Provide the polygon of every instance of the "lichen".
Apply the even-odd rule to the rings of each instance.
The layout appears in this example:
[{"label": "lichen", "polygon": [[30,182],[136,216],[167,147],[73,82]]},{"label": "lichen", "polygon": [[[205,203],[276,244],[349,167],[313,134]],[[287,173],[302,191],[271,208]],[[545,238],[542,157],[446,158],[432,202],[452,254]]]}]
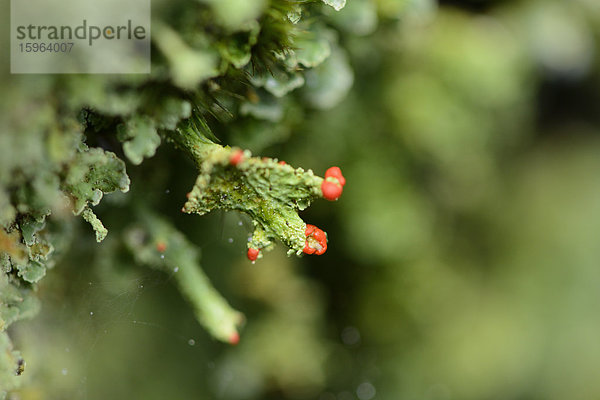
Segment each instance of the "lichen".
[{"label": "lichen", "polygon": [[250,151],[226,147],[206,141],[189,129],[179,129],[170,139],[190,154],[197,164],[200,173],[193,188],[188,194],[188,200],[181,211],[203,215],[215,210],[238,211],[248,214],[253,220],[254,232],[248,246],[259,250],[271,250],[275,241],[279,240],[289,247],[289,253],[302,254],[306,239],[305,231],[306,225],[297,212],[306,209],[314,200],[322,196],[321,187],[324,178],[316,176],[311,169],[296,168],[272,158],[262,157],[252,157]]},{"label": "lichen", "polygon": [[[41,76],[36,79],[13,79],[5,87],[0,103],[0,200],[0,325],[0,354],[11,354],[9,362],[0,357],[0,388],[14,389],[18,382],[8,372],[17,369],[6,331],[10,324],[37,311],[35,292],[38,284],[70,243],[75,224],[84,219],[92,226],[98,243],[106,238],[112,226],[91,211],[111,192],[128,192],[131,182],[126,161],[137,166],[155,155],[166,138],[191,154],[201,173],[183,210],[202,215],[216,209],[243,211],[252,217],[255,229],[249,246],[263,250],[271,249],[275,241],[282,241],[292,253],[301,254],[306,241],[304,221],[297,214],[322,194],[320,186],[323,179],[306,170],[278,164],[277,160],[252,157],[247,150],[242,161],[233,166],[229,157],[240,149],[219,145],[213,127],[226,127],[231,132],[243,131],[263,145],[287,137],[291,127],[289,95],[306,85],[306,69],[325,65],[337,45],[337,37],[330,34],[324,24],[316,25],[322,10],[318,1],[258,0],[206,1],[169,8],[153,21],[152,41],[155,47],[150,75],[93,75]],[[193,246],[164,220],[140,217],[137,222],[148,238],[170,231],[164,261],[155,261],[156,250],[135,239],[135,235],[125,237],[136,261],[166,271],[165,266],[180,268],[177,280],[181,292],[191,301],[201,324],[217,338],[231,342],[240,318],[214,290],[200,268]],[[133,212],[149,204],[118,200]],[[339,10],[343,2],[325,2]]]}]

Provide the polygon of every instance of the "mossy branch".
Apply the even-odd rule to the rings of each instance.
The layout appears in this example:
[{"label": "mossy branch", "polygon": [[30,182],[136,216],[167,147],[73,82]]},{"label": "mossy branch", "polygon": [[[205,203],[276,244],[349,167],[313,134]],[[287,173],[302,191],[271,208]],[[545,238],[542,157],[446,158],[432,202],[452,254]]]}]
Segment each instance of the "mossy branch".
[{"label": "mossy branch", "polygon": [[184,235],[166,221],[147,210],[139,213],[138,223],[125,232],[125,242],[133,255],[138,262],[173,275],[179,289],[192,305],[198,320],[215,338],[228,343],[236,344],[239,339],[238,327],[244,322],[244,315],[233,309],[212,285],[202,270],[199,263],[199,253],[196,247],[186,239]]},{"label": "mossy branch", "polygon": [[315,175],[311,169],[294,168],[284,162],[269,158],[252,157],[248,150],[226,147],[213,143],[194,131],[189,125],[184,125],[168,136],[174,144],[189,154],[196,164],[200,173],[192,190],[188,195],[188,200],[182,209],[183,212],[203,215],[217,209],[239,211],[247,214],[252,218],[255,228],[252,238],[248,245],[248,249],[271,250],[275,240],[279,240],[289,247],[288,254],[301,255],[307,244],[307,224],[298,216],[298,211],[306,209],[316,198],[323,197],[322,187],[326,180]]}]

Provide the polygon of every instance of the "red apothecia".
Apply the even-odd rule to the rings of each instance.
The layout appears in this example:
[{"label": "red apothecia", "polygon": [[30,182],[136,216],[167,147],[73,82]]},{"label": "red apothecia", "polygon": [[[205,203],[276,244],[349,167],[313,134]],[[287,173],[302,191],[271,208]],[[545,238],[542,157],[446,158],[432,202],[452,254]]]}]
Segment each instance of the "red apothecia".
[{"label": "red apothecia", "polygon": [[253,248],[249,248],[247,252],[247,257],[249,260],[254,261],[257,259],[260,252],[260,250],[258,249]]},{"label": "red apothecia", "polygon": [[331,166],[325,173],[325,177],[333,177],[338,179],[339,183],[343,186],[346,184],[346,180],[343,176],[340,168],[336,166]]},{"label": "red apothecia", "polygon": [[322,255],[327,249],[327,238],[325,232],[313,225],[307,223],[305,231],[306,239],[305,246],[303,252],[307,254],[311,254]]},{"label": "red apothecia", "polygon": [[229,343],[232,345],[236,345],[238,344],[240,340],[240,336],[238,332],[234,332],[229,338]]},{"label": "red apothecia", "polygon": [[322,193],[324,198],[328,200],[333,201],[337,200],[341,195],[343,191],[343,186],[345,185],[346,181],[341,172],[340,167],[333,166],[328,169],[325,174],[325,178],[322,183],[321,186]]},{"label": "red apothecia", "polygon": [[244,153],[242,150],[238,149],[239,150],[236,150],[231,153],[229,161],[231,165],[235,166],[242,162],[244,158]]}]

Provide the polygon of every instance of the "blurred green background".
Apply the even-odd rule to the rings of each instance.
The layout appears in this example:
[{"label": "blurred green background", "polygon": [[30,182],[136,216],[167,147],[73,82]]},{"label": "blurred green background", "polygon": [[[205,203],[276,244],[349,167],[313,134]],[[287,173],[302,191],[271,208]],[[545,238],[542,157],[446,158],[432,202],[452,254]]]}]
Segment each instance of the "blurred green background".
[{"label": "blurred green background", "polygon": [[[338,203],[317,202],[301,216],[329,233],[329,249],[323,257],[287,258],[281,247],[253,265],[244,258],[250,222],[241,215],[215,213],[206,217],[180,215],[179,210],[195,178],[194,167],[167,144],[141,166],[127,165],[133,188],[130,194],[109,196],[97,210],[111,234],[97,246],[88,226],[81,225],[76,244],[39,285],[44,309],[34,320],[15,324],[10,333],[27,361],[25,388],[14,394],[13,399],[317,399],[322,400],[433,399],[600,399],[600,187],[600,3],[596,0],[479,1],[349,0],[346,8],[327,22],[336,28],[355,78],[352,88],[339,104],[324,97],[321,108],[309,110],[287,130],[261,141],[238,132],[218,132],[224,141],[319,172],[339,164],[348,182]],[[144,196],[202,248],[202,265],[223,295],[248,318],[238,347],[215,342],[197,323],[190,308],[176,290],[169,276],[127,263],[116,264],[111,255],[127,212],[122,206],[128,196]],[[2,61],[3,80],[18,79],[7,75],[7,61]],[[300,89],[294,96],[315,96]]]}]

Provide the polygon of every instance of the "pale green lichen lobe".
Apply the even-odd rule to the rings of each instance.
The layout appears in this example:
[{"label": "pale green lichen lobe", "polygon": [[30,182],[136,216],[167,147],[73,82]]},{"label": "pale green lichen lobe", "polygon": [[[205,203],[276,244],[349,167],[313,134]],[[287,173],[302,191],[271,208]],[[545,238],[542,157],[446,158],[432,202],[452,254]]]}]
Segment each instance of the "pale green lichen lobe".
[{"label": "pale green lichen lobe", "polygon": [[199,262],[200,255],[198,249],[167,221],[155,215],[149,211],[139,212],[136,225],[127,230],[124,241],[138,262],[142,263],[171,274],[179,289],[192,305],[198,322],[214,337],[222,341],[234,344],[239,338],[238,328],[244,321],[243,314],[232,308],[213,286],[201,268]]},{"label": "pale green lichen lobe", "polygon": [[306,209],[313,200],[322,196],[320,187],[323,179],[315,175],[312,171],[281,164],[274,159],[268,158],[252,157],[249,151],[227,148],[212,144],[202,147],[209,150],[203,152],[200,164],[200,174],[182,210],[188,213],[196,213],[202,215],[217,209],[243,212],[252,217],[255,230],[248,247],[263,250],[271,250],[274,240],[279,240],[289,247],[292,253],[301,254],[306,240],[305,232],[306,224],[298,215],[298,211]]},{"label": "pale green lichen lobe", "polygon": [[95,232],[96,236],[96,241],[101,242],[106,236],[108,232],[104,226],[101,221],[89,207],[87,207],[83,210],[82,215],[83,219],[91,225]]},{"label": "pale green lichen lobe", "polygon": [[324,3],[332,7],[337,11],[339,11],[343,8],[344,8],[346,4],[346,0],[323,0]]}]

